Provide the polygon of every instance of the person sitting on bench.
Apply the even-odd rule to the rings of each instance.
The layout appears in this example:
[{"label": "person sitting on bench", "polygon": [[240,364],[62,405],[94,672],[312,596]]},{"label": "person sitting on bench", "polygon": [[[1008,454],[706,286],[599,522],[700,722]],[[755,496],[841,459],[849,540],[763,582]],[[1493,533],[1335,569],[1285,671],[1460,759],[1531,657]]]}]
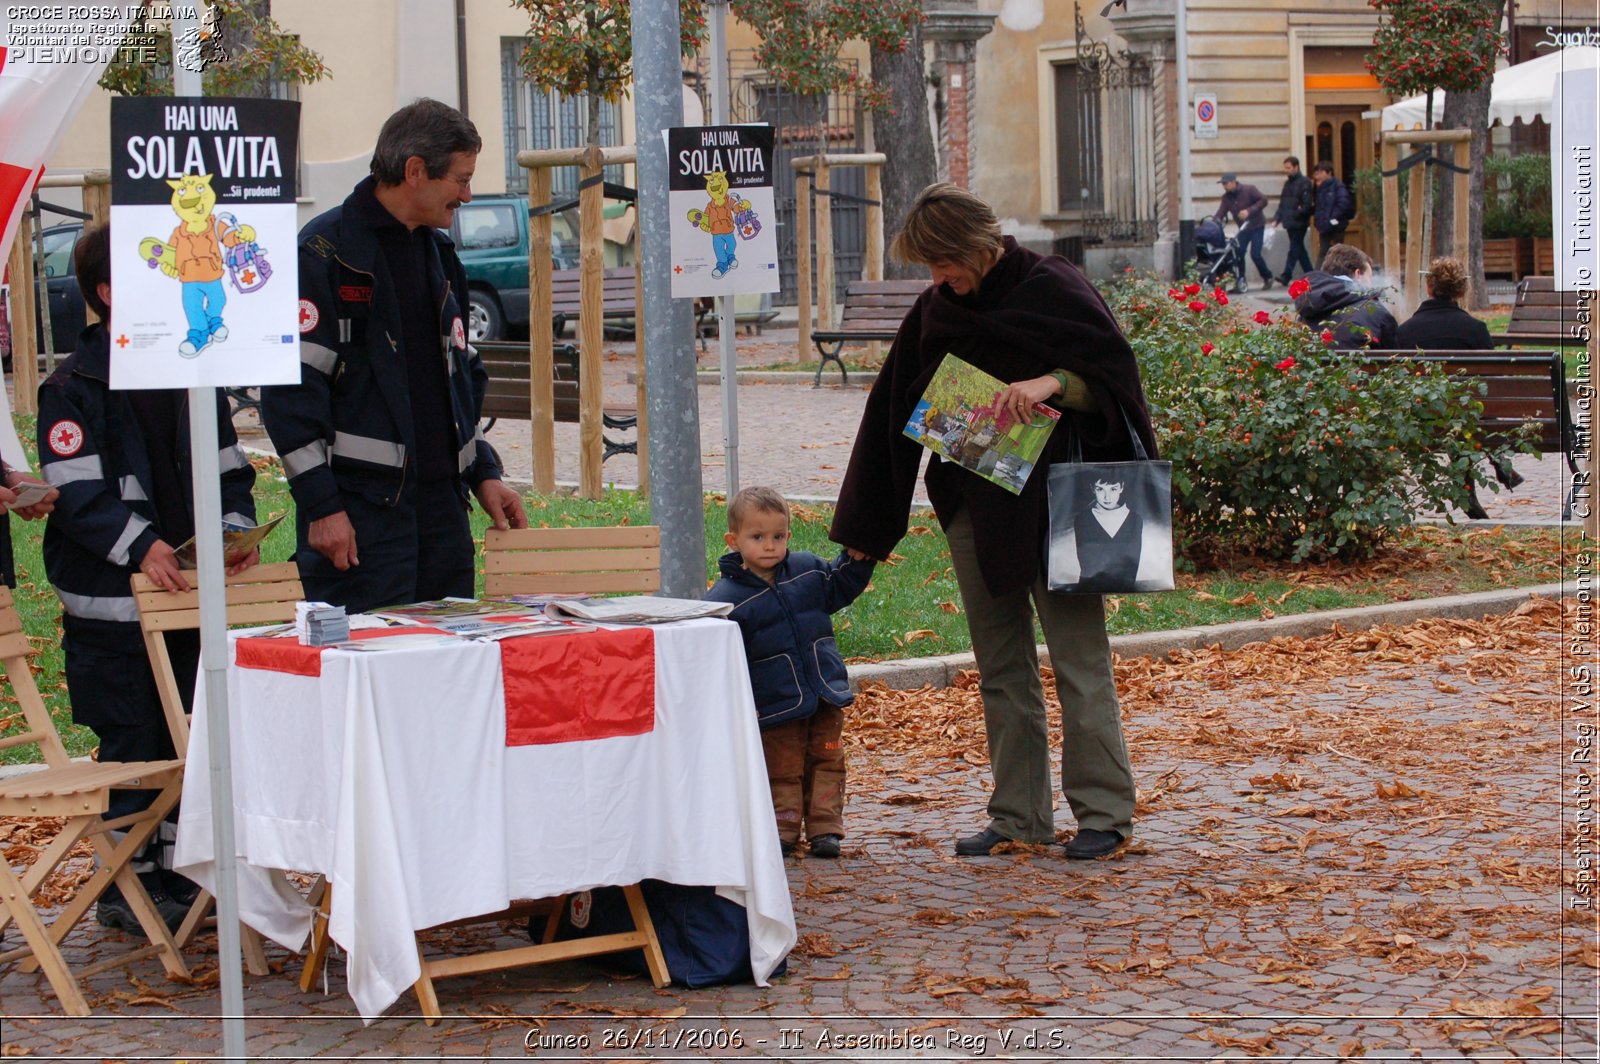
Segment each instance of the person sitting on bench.
[{"label": "person sitting on bench", "polygon": [[[1460,308],[1457,301],[1467,292],[1468,278],[1466,267],[1457,258],[1439,257],[1432,261],[1426,278],[1429,298],[1421,303],[1414,314],[1397,329],[1395,347],[1402,350],[1494,350],[1487,324]],[[1490,462],[1499,483],[1509,488],[1518,487],[1525,478],[1510,465],[1491,457]],[[1474,497],[1466,512],[1473,519],[1482,519],[1488,516]]]}]

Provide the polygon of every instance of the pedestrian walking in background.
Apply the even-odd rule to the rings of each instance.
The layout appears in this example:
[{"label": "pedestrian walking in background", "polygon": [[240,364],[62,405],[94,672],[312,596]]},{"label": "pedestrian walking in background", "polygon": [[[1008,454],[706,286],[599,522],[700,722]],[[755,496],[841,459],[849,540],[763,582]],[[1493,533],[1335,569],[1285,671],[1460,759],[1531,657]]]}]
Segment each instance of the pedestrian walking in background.
[{"label": "pedestrian walking in background", "polygon": [[[1271,289],[1273,277],[1263,255],[1263,239],[1265,231],[1266,213],[1269,202],[1264,194],[1255,185],[1239,183],[1235,173],[1229,172],[1221,175],[1220,182],[1225,190],[1213,218],[1219,222],[1230,215],[1238,225],[1237,239],[1242,253],[1248,249],[1250,259],[1257,269],[1264,289]],[[1241,261],[1238,268],[1242,278],[1244,267]]]},{"label": "pedestrian walking in background", "polygon": [[1354,203],[1347,187],[1335,176],[1332,163],[1323,159],[1314,166],[1313,177],[1316,192],[1314,222],[1319,236],[1318,269],[1322,268],[1330,248],[1344,242],[1345,234],[1354,212]]},{"label": "pedestrian walking in background", "polygon": [[1301,170],[1299,158],[1291,155],[1283,159],[1283,169],[1286,176],[1272,225],[1283,229],[1289,237],[1289,247],[1284,270],[1277,280],[1286,287],[1291,281],[1297,264],[1303,274],[1308,273],[1314,268],[1304,241],[1315,214],[1316,206],[1316,186]]}]

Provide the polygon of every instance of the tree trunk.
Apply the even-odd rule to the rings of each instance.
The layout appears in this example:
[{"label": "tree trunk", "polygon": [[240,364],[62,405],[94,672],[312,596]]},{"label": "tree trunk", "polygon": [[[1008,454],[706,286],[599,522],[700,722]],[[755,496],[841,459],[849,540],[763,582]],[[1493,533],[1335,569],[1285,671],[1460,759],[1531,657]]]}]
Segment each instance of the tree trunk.
[{"label": "tree trunk", "polygon": [[597,71],[592,69],[584,102],[586,118],[586,144],[597,147],[601,145],[600,136],[601,113],[603,104],[602,85]]},{"label": "tree trunk", "polygon": [[[1490,304],[1484,291],[1482,221],[1485,190],[1484,169],[1488,146],[1489,111],[1492,85],[1492,75],[1474,92],[1450,92],[1446,97],[1440,128],[1472,130],[1473,136],[1464,160],[1460,146],[1455,147],[1454,164],[1470,166],[1469,187],[1468,248],[1453,248],[1455,175],[1438,168],[1438,186],[1433,202],[1432,219],[1438,253],[1462,259],[1472,280],[1469,309],[1482,309]],[[1503,12],[1505,0],[1485,0],[1498,19]]]},{"label": "tree trunk", "polygon": [[[921,190],[936,180],[937,165],[927,105],[923,47],[919,25],[913,28],[906,48],[900,53],[885,53],[873,48],[871,55],[872,80],[887,91],[891,100],[890,109],[874,115],[875,140],[879,151],[888,157],[882,170],[883,216],[886,246],[892,240]],[[886,255],[885,274],[887,278],[916,277],[924,272],[920,265],[901,263]]]}]

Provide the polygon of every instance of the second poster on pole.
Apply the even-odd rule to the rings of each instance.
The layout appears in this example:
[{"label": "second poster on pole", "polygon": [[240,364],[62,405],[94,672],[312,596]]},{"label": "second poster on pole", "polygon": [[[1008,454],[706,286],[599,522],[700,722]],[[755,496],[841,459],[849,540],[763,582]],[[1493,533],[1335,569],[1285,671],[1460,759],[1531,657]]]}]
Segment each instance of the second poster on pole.
[{"label": "second poster on pole", "polygon": [[672,297],[683,298],[780,291],[772,167],[774,136],[771,126],[727,125],[674,128],[667,131],[672,219]]}]

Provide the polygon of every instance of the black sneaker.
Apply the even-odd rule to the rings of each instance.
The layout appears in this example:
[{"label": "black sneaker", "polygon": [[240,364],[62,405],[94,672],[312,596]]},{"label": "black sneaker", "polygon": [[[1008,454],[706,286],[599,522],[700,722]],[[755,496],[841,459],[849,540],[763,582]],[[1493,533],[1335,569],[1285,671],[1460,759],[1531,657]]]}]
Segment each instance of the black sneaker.
[{"label": "black sneaker", "polygon": [[202,889],[199,885],[186,877],[170,869],[162,869],[160,873],[164,890],[174,900],[187,908],[192,906]]},{"label": "black sneaker", "polygon": [[[144,935],[143,930],[136,915],[118,887],[113,883],[99,898],[96,908],[96,921],[103,926],[134,934]],[[166,892],[159,872],[141,874],[140,879],[157,911],[170,930],[175,931],[181,926],[188,912],[188,907],[178,903]]]},{"label": "black sneaker", "polygon": [[814,857],[828,859],[835,859],[839,857],[841,836],[836,834],[826,834],[810,839],[810,854]]}]

